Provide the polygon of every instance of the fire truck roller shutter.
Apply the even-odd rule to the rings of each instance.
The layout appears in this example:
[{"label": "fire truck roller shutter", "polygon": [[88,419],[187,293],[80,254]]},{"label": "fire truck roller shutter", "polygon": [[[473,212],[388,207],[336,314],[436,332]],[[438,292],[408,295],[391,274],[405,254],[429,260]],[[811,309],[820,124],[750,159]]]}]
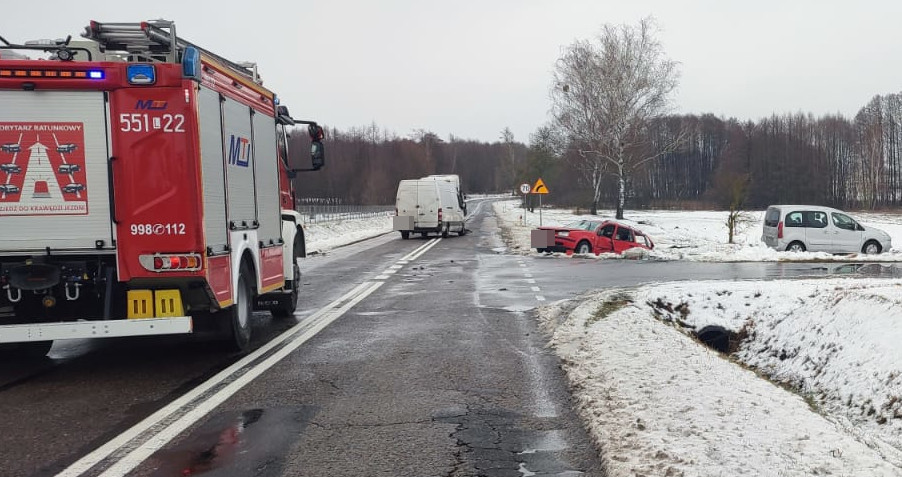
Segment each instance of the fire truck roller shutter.
[{"label": "fire truck roller shutter", "polygon": [[111,247],[113,232],[110,211],[108,168],[109,153],[107,130],[108,112],[103,93],[98,91],[6,91],[0,91],[0,144],[15,144],[15,149],[9,148],[0,155],[0,163],[10,165],[0,173],[0,184],[6,185],[0,195],[0,250],[90,250],[95,250],[101,240],[106,248]]},{"label": "fire truck roller shutter", "polygon": [[257,196],[258,218],[260,225],[258,232],[258,238],[267,246],[280,244],[279,240],[281,236],[281,209],[279,199],[279,173],[278,166],[279,162],[277,149],[276,126],[274,118],[258,111],[253,117],[254,156],[257,160],[255,174]]},{"label": "fire truck roller shutter", "polygon": [[200,135],[200,144],[203,178],[203,187],[204,225],[206,245],[216,252],[227,250],[228,240],[228,223],[226,217],[226,210],[224,166],[225,162],[223,145],[225,140],[223,136],[219,94],[207,88],[201,87],[198,96],[198,111]]},{"label": "fire truck roller shutter", "polygon": [[238,228],[254,228],[257,220],[256,196],[255,181],[254,177],[255,169],[254,145],[252,141],[251,111],[250,107],[228,98],[224,98],[222,104],[223,141],[225,154],[227,189],[228,222]]}]

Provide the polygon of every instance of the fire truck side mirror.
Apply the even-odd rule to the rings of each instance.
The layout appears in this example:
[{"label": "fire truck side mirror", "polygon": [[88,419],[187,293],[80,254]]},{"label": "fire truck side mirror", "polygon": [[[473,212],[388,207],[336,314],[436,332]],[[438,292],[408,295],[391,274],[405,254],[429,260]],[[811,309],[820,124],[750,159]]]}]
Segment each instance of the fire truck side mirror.
[{"label": "fire truck side mirror", "polygon": [[325,162],[325,157],[324,146],[321,141],[317,140],[313,140],[311,147],[312,170],[318,170],[324,166]]}]

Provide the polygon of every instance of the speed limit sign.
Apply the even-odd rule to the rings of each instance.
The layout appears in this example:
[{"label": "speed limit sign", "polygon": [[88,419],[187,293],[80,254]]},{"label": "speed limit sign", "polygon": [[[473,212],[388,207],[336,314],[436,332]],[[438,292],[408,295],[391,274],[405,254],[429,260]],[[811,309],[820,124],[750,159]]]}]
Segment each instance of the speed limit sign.
[{"label": "speed limit sign", "polygon": [[531,187],[529,184],[525,183],[523,184],[521,184],[519,189],[522,194],[526,194],[530,193],[531,189]]}]

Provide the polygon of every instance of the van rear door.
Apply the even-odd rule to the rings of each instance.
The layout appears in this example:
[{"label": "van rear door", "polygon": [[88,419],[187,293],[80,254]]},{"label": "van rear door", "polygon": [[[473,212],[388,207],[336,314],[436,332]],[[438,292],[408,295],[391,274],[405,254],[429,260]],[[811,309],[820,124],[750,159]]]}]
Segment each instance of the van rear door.
[{"label": "van rear door", "polygon": [[766,210],[763,227],[762,241],[764,241],[767,246],[774,248],[778,247],[778,228],[781,218],[781,209],[774,207],[770,207]]},{"label": "van rear door", "polygon": [[416,180],[417,202],[417,212],[415,216],[415,226],[418,228],[438,228],[438,211],[441,207],[441,202],[440,200],[436,181],[432,180]]}]

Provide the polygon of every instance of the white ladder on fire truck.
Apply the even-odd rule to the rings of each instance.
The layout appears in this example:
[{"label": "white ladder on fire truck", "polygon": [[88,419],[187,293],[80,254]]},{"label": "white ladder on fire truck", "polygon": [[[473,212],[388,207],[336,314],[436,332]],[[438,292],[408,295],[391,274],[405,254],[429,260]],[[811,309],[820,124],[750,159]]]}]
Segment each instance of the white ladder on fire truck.
[{"label": "white ladder on fire truck", "polygon": [[128,53],[130,61],[160,61],[172,63],[178,63],[185,48],[191,45],[235,72],[246,76],[256,83],[262,83],[257,73],[256,63],[237,63],[226,59],[177,36],[174,22],[165,20],[151,20],[146,22],[126,23],[104,23],[93,21],[86,28],[82,36],[98,43],[104,51],[122,51]]}]

